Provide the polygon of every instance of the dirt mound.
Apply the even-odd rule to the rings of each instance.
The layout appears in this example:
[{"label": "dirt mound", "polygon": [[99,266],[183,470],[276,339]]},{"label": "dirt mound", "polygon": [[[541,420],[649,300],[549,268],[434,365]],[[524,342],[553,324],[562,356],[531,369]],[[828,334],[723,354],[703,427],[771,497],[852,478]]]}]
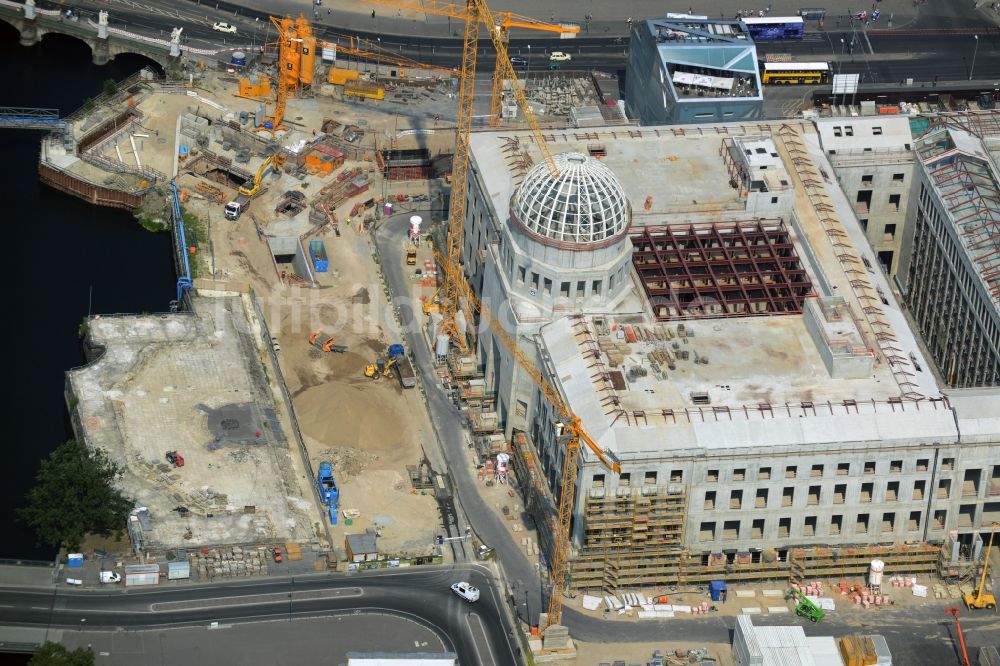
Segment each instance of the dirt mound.
[{"label": "dirt mound", "polygon": [[410,434],[404,431],[404,426],[408,424],[408,419],[396,419],[394,412],[400,408],[399,399],[386,379],[374,381],[361,377],[364,381],[348,384],[342,380],[325,383],[305,390],[293,400],[303,434],[313,439],[325,448],[352,447],[369,452],[392,451],[408,440]]}]

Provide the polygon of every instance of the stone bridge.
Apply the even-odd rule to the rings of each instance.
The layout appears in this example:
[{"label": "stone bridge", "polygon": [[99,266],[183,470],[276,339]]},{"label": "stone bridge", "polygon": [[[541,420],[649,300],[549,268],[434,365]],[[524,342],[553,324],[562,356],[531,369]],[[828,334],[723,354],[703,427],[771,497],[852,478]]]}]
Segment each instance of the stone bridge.
[{"label": "stone bridge", "polygon": [[46,34],[55,33],[72,36],[90,45],[95,65],[104,65],[118,55],[126,53],[142,55],[156,62],[165,69],[179,59],[184,52],[201,55],[215,55],[215,51],[183,47],[176,41],[160,39],[109,27],[106,12],[102,12],[101,19],[97,23],[77,17],[67,17],[57,10],[45,10],[34,7],[34,0],[27,0],[23,4],[9,0],[0,0],[0,20],[14,27],[20,33],[20,44],[30,46],[39,42]]}]

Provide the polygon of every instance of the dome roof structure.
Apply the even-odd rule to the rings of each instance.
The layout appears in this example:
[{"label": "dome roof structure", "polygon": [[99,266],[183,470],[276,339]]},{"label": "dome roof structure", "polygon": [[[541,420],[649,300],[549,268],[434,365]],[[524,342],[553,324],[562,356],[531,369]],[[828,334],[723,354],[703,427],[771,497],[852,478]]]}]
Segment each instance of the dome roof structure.
[{"label": "dome roof structure", "polygon": [[545,162],[537,164],[529,171],[521,185],[511,199],[511,220],[532,237],[546,245],[570,249],[587,249],[611,245],[625,234],[631,221],[631,211],[623,188],[611,170],[597,159],[578,153],[563,153],[552,156],[560,174],[554,178]]}]

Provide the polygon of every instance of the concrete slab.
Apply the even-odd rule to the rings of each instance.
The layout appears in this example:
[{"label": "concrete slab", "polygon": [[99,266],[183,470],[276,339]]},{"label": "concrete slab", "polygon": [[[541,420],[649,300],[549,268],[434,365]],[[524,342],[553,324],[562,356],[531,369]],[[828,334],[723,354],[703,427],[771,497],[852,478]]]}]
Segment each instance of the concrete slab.
[{"label": "concrete slab", "polygon": [[[88,325],[87,341],[93,351],[103,347],[103,352],[93,363],[68,373],[68,395],[76,403],[76,434],[92,446],[104,448],[125,467],[122,489],[150,510],[150,529],[144,533],[147,547],[173,548],[215,544],[311,540],[316,513],[306,486],[300,487],[301,462],[284,435],[244,303],[239,297],[196,299],[197,313],[93,318]],[[185,466],[176,469],[165,461],[165,452],[176,450],[185,458]]]}]

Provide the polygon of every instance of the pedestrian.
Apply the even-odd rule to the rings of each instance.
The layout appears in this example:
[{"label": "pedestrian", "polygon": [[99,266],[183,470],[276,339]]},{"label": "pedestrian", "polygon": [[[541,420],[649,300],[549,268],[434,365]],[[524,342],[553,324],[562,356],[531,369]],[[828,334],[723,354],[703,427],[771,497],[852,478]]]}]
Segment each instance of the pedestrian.
[{"label": "pedestrian", "polygon": [[763,10],[759,10],[758,15],[761,18],[763,18],[765,14],[764,10],[762,9]]},{"label": "pedestrian", "polygon": [[371,18],[374,19],[375,19],[375,10],[372,10],[371,14]]},{"label": "pedestrian", "polygon": [[693,7],[690,7],[689,10],[688,14],[691,15],[693,15]]}]

